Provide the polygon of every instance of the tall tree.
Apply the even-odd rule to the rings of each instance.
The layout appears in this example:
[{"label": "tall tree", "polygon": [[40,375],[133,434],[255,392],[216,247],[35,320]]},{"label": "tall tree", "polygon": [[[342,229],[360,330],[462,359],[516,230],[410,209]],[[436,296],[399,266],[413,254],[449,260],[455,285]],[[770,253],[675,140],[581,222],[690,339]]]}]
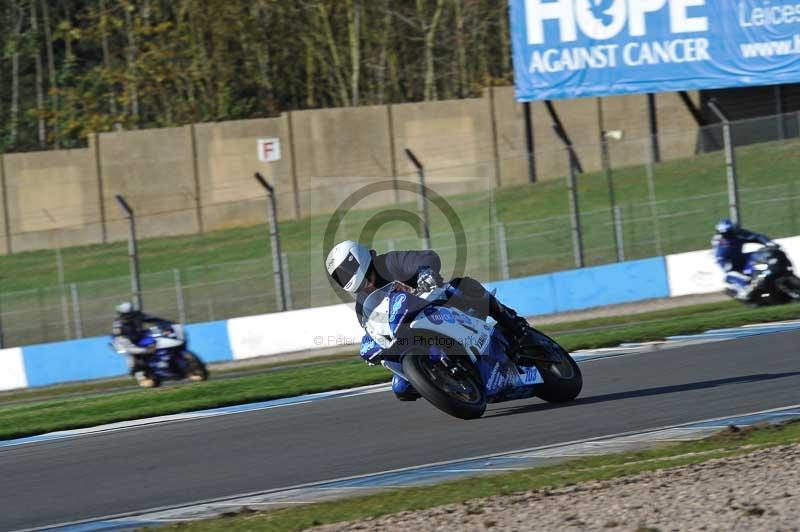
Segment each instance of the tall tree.
[{"label": "tall tree", "polygon": [[11,0],[9,4],[13,30],[11,38],[8,44],[8,48],[11,59],[11,82],[12,86],[8,128],[8,144],[13,147],[16,144],[19,130],[20,90],[20,78],[19,65],[22,35],[22,31],[24,19],[24,9],[21,4],[21,0]]},{"label": "tall tree", "polygon": [[27,35],[29,42],[29,47],[34,61],[35,67],[36,107],[34,113],[36,115],[37,123],[38,144],[40,148],[45,148],[47,144],[45,118],[44,83],[43,69],[40,44],[41,44],[36,6],[36,2],[31,0],[29,5],[30,11],[31,30]]},{"label": "tall tree", "polygon": [[510,80],[511,70],[506,3],[491,0],[243,0],[8,0],[0,3],[2,53],[0,59],[0,135],[7,149],[18,150],[80,146],[92,132],[126,128],[174,126],[194,122],[272,116],[284,110],[333,106],[366,105],[474,96],[493,79]]},{"label": "tall tree", "polygon": [[437,99],[437,93],[435,75],[434,51],[435,39],[437,30],[444,6],[444,0],[436,0],[435,8],[432,15],[428,16],[425,9],[425,4],[424,0],[416,0],[417,11],[424,36],[425,73],[424,78],[424,100],[433,100]]},{"label": "tall tree", "polygon": [[49,9],[47,0],[41,0],[40,4],[42,12],[42,21],[44,28],[44,36],[47,59],[48,78],[49,88],[49,95],[51,103],[51,107],[50,116],[53,121],[52,132],[53,148],[60,149],[60,137],[58,124],[55,118],[58,114],[59,103],[58,82],[55,65],[53,37],[49,13]]}]

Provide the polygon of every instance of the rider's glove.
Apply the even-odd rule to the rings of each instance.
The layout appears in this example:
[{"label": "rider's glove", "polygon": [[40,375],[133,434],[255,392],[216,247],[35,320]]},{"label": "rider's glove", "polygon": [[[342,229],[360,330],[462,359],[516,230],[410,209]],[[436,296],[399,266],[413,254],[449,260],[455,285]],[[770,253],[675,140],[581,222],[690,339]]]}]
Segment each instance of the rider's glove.
[{"label": "rider's glove", "polygon": [[417,289],[421,292],[428,292],[439,286],[443,283],[443,279],[439,273],[430,268],[425,268],[419,270],[417,277]]}]

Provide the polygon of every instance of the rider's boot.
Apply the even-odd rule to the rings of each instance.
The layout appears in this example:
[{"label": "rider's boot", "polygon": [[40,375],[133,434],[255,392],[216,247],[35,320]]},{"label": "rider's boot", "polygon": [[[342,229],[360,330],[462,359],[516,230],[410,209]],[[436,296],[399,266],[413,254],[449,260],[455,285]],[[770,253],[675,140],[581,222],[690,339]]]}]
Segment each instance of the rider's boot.
[{"label": "rider's boot", "polygon": [[145,361],[142,356],[131,355],[128,361],[130,372],[139,385],[145,388],[150,388],[155,387],[155,380],[150,375]]},{"label": "rider's boot", "polygon": [[746,303],[750,301],[757,287],[759,286],[759,282],[757,278],[754,279],[738,271],[731,271],[727,273],[725,280],[727,284],[726,293],[735,299]]},{"label": "rider's boot", "polygon": [[392,377],[392,390],[395,394],[398,400],[403,401],[414,401],[421,397],[420,395],[409,382],[395,375]]},{"label": "rider's boot", "polygon": [[512,309],[502,304],[493,295],[489,294],[489,314],[497,323],[504,336],[509,342],[508,352],[512,360],[515,360],[530,330],[530,326],[527,320],[519,315]]}]

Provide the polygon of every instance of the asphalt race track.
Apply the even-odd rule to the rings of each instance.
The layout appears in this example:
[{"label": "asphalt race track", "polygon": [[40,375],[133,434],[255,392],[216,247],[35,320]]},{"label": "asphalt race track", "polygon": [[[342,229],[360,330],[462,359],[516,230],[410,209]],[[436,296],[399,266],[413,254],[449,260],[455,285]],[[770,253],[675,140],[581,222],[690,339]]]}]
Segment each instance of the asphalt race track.
[{"label": "asphalt race track", "polygon": [[492,405],[483,419],[467,422],[448,417],[421,400],[414,403],[400,403],[388,392],[307,403],[253,412],[149,426],[115,432],[0,448],[0,530],[24,529],[282,487],[428,463],[619,433],[791,405],[800,400],[800,330],[583,362],[584,390],[577,402],[553,407],[537,399]]}]

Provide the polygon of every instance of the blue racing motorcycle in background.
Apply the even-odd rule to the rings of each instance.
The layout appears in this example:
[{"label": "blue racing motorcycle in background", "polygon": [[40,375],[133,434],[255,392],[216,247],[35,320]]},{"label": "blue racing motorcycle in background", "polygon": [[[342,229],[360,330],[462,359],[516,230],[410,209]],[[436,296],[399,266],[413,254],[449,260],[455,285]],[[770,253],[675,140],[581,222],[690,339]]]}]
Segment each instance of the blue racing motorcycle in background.
[{"label": "blue racing motorcycle in background", "polygon": [[461,419],[473,419],[482,416],[488,404],[536,396],[549,402],[564,402],[576,399],[582,388],[582,375],[578,366],[566,350],[546,335],[531,327],[519,353],[508,353],[509,343],[496,326],[487,322],[487,317],[470,309],[466,311],[447,305],[456,289],[447,284],[421,294],[400,282],[393,282],[372,293],[363,303],[362,320],[367,332],[361,347],[362,356],[372,363],[380,363],[399,377],[409,382],[423,398],[444,412]]},{"label": "blue racing motorcycle in background", "polygon": [[783,250],[778,245],[768,245],[746,255],[746,263],[742,273],[752,278],[755,286],[748,303],[754,306],[762,306],[783,304],[791,302],[800,302],[800,279],[795,275],[793,265]]},{"label": "blue racing motorcycle in background", "polygon": [[[198,356],[187,349],[187,339],[182,325],[164,322],[146,327],[136,343],[136,346],[153,349],[150,353],[143,355],[146,368],[141,376],[137,375],[137,382],[144,387],[156,387],[166,380],[176,380],[189,379],[193,381],[203,381],[208,379],[208,371],[205,364]],[[119,355],[127,353],[118,351]]]}]

